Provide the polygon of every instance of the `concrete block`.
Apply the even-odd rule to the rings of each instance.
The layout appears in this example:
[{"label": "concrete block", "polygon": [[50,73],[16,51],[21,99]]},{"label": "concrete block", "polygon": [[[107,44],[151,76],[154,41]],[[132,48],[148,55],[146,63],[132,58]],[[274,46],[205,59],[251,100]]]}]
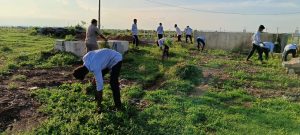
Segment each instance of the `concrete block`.
[{"label": "concrete block", "polygon": [[[129,49],[129,43],[128,41],[116,40],[109,40],[106,44],[108,46],[105,46],[116,51],[122,54],[126,53]],[[102,41],[101,41],[97,43],[99,44],[101,48],[103,48],[103,44],[104,44],[106,43]]]},{"label": "concrete block", "polygon": [[287,70],[288,74],[300,74],[300,58],[294,58],[289,61],[285,62],[282,63],[283,67],[285,67]]},{"label": "concrete block", "polygon": [[[83,57],[86,53],[86,49],[85,42],[83,41],[71,41],[57,40],[55,46],[55,50],[57,50],[61,51],[70,52],[74,54],[79,57]],[[98,44],[101,47],[99,48],[103,48],[105,47],[100,45],[108,44],[107,45],[107,47],[111,49],[115,50],[121,53],[122,54],[126,53],[129,49],[129,42],[127,41],[115,40],[111,40],[107,42],[99,41]]]},{"label": "concrete block", "polygon": [[55,48],[53,49],[60,51],[65,51],[65,42],[64,44],[65,40],[56,40]]},{"label": "concrete block", "polygon": [[83,41],[65,41],[65,50],[66,52],[70,52],[76,55],[76,56],[83,57],[86,53],[86,49],[85,42]]}]

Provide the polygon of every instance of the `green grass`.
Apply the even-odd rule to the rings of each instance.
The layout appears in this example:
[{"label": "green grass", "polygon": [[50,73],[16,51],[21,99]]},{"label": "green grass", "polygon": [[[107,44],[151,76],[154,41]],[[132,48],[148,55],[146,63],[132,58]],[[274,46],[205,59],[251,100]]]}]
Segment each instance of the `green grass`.
[{"label": "green grass", "polygon": [[24,29],[26,30],[21,29],[7,28],[8,29],[2,28],[0,31],[0,75],[5,75],[12,72],[17,69],[21,67],[26,68],[37,68],[41,67],[46,68],[44,67],[50,68],[56,66],[66,66],[71,64],[78,59],[78,58],[71,54],[65,53],[57,53],[53,51],[55,40],[54,38],[44,36],[34,35],[31,34],[31,29]]},{"label": "green grass", "polygon": [[[104,112],[100,115],[95,113],[96,108],[96,104],[93,100],[93,95],[87,94],[86,89],[91,89],[91,84],[85,84],[75,83],[71,85],[64,85],[54,88],[36,90],[31,95],[41,102],[43,106],[38,110],[49,117],[42,124],[26,134],[135,134],[139,135],[144,134],[187,134],[185,135],[214,134],[220,135],[227,134],[271,134],[300,134],[300,107],[299,102],[290,101],[277,95],[265,98],[254,95],[249,93],[249,89],[256,89],[266,93],[271,93],[279,91],[292,92],[291,89],[299,89],[300,80],[298,76],[286,75],[284,70],[280,65],[280,59],[271,59],[264,66],[258,62],[248,63],[244,62],[245,55],[232,53],[219,50],[210,50],[205,53],[196,53],[189,47],[186,48],[177,43],[171,47],[171,58],[163,62],[161,60],[161,53],[157,47],[153,46],[144,46],[137,50],[132,50],[125,56],[121,74],[121,78],[133,82],[132,84],[122,89],[122,101],[126,110],[117,112],[112,108],[113,104],[112,93],[108,85],[105,85],[104,94]],[[227,78],[215,74],[208,82],[208,87],[203,94],[198,96],[192,95],[196,90],[195,88],[205,80],[203,74],[204,70],[220,70]],[[69,65],[68,61],[70,57],[58,61],[55,55],[43,60],[43,63],[51,63],[54,65],[59,65],[64,64]],[[62,58],[66,54],[56,54],[58,58]],[[28,59],[23,56],[18,59]],[[148,89],[155,85],[154,89]],[[258,57],[254,56],[253,61]]]}]

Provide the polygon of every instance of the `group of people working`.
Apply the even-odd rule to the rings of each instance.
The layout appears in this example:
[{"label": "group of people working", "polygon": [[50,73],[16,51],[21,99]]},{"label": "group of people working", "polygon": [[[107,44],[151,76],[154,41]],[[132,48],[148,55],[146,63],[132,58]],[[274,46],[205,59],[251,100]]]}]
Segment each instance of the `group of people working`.
[{"label": "group of people working", "polygon": [[[101,113],[103,108],[101,103],[103,99],[103,91],[104,81],[103,79],[106,74],[110,72],[110,85],[113,93],[113,97],[116,109],[121,109],[122,107],[120,96],[119,78],[122,65],[123,57],[119,52],[109,49],[99,49],[97,42],[98,35],[106,41],[108,40],[102,35],[97,27],[97,20],[93,19],[90,26],[88,27],[85,41],[87,50],[87,54],[83,58],[83,65],[80,66],[73,71],[73,75],[76,79],[83,80],[88,73],[92,72],[95,77],[91,84],[96,88],[96,92],[95,97],[97,103],[98,109],[98,113]],[[265,28],[262,24],[256,33],[252,37],[252,49],[247,58],[248,62],[256,50],[258,51],[260,61],[263,62],[262,56],[264,52],[267,60],[270,52],[273,53],[274,48],[274,44],[271,42],[261,42],[261,34]],[[169,56],[169,47],[172,43],[171,39],[163,37],[164,32],[163,27],[161,22],[157,30],[158,38],[157,45],[163,50],[163,54],[162,59]],[[285,47],[283,54],[283,60],[287,62],[287,56],[291,53],[295,58],[297,51],[297,44],[290,44]],[[138,34],[137,21],[135,18],[132,27],[132,35],[134,40],[133,42],[137,47],[139,43]],[[198,47],[199,51],[202,44],[202,50],[204,49],[205,43],[205,37],[204,36],[200,37],[197,37]],[[185,31],[186,33],[186,42],[190,39],[192,44],[192,29],[188,26]],[[180,29],[175,24],[178,40],[181,43],[181,37],[182,33]]]},{"label": "group of people working", "polygon": [[[273,56],[274,49],[275,47],[274,43],[270,42],[262,42],[261,38],[263,30],[264,32],[265,27],[262,25],[260,25],[258,30],[252,37],[252,48],[246,60],[249,61],[250,61],[250,59],[253,55],[256,50],[258,52],[259,60],[262,62],[260,63],[264,63],[263,60],[263,54],[265,54],[265,59],[268,60],[269,58],[269,52]],[[295,58],[297,53],[297,48],[298,48],[297,44],[289,44],[285,46],[284,51],[282,54],[282,59],[283,61],[287,61],[288,55],[291,54],[292,54],[292,57]]]}]

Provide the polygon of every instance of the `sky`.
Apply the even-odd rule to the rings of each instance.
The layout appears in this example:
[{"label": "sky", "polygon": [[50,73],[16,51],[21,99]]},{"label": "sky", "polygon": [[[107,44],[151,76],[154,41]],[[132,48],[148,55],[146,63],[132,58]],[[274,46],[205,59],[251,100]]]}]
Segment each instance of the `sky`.
[{"label": "sky", "polygon": [[[130,29],[134,18],[138,18],[138,25],[139,29],[157,29],[158,23],[162,22],[166,30],[174,30],[174,23],[178,24],[181,29],[189,25],[193,29],[208,31],[242,31],[245,29],[251,32],[256,31],[259,25],[262,24],[266,26],[268,32],[276,33],[278,28],[279,33],[290,33],[295,32],[296,28],[300,26],[300,0],[208,0],[123,0],[102,0],[101,19],[102,27],[106,29]],[[0,0],[0,26],[66,26],[75,25],[83,21],[89,23],[91,19],[98,18],[98,0]]]}]

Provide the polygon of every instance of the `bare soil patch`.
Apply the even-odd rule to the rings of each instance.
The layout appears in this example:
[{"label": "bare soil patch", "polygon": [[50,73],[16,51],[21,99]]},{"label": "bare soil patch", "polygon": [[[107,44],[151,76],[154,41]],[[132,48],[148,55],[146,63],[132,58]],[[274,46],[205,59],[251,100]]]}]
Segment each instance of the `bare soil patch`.
[{"label": "bare soil patch", "polygon": [[34,70],[23,69],[17,70],[13,75],[21,75],[26,76],[26,79],[21,81],[13,80],[11,76],[2,76],[0,84],[0,132],[5,131],[9,132],[24,131],[28,130],[35,126],[39,124],[39,122],[46,117],[36,111],[40,105],[34,98],[30,96],[30,90],[41,88],[46,88],[51,87],[58,86],[64,83],[72,83],[77,81],[72,78],[71,72],[72,74],[73,67],[63,67],[65,68],[41,69],[32,69]]}]

